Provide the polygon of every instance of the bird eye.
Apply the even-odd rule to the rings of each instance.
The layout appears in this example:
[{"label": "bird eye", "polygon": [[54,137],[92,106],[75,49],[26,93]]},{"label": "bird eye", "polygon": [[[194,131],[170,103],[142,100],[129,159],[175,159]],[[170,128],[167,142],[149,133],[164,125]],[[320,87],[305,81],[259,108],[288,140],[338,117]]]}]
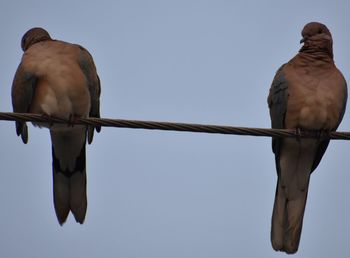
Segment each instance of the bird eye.
[{"label": "bird eye", "polygon": [[318,34],[321,34],[322,33],[322,29],[319,29],[318,32]]}]

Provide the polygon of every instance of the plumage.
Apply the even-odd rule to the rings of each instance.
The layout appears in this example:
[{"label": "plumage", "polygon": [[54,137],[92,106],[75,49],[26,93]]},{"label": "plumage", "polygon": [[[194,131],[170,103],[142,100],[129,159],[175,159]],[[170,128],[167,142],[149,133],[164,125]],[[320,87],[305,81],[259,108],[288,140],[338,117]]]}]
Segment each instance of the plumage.
[{"label": "plumage", "polygon": [[[268,98],[272,128],[283,128],[317,132],[321,134],[325,132],[336,131],[344,115],[347,99],[347,84],[342,74],[336,67],[333,60],[332,36],[327,27],[319,22],[310,22],[303,27],[301,43],[304,43],[298,54],[287,63],[280,67],[273,80]],[[308,190],[310,175],[318,166],[329,144],[329,140],[319,137],[318,139],[292,138],[272,138],[272,148],[274,153],[278,178],[272,219],[271,240],[273,248],[277,251],[283,251],[287,253],[294,253],[298,250]]]},{"label": "plumage", "polygon": [[[71,120],[77,117],[100,117],[99,103],[100,93],[100,82],[93,59],[89,52],[79,45],[52,39],[47,31],[41,28],[33,28],[25,33],[21,42],[21,47],[24,52],[20,63],[15,75],[12,87],[12,100],[14,112],[34,113]],[[94,129],[100,132],[100,127],[87,126],[72,126],[42,123],[35,123],[36,126],[49,128],[52,142],[53,187],[54,203],[57,219],[62,226],[71,210],[77,222],[84,223],[87,206],[86,187],[86,167],[85,152],[86,138],[88,143],[92,142]],[[24,143],[28,143],[28,131],[26,123],[16,121],[16,133],[21,136]]]}]

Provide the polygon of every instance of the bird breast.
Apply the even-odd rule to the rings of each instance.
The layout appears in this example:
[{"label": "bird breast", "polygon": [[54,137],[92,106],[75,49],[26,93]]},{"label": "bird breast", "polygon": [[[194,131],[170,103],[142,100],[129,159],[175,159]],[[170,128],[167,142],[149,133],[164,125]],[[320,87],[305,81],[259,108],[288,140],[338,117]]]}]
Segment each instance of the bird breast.
[{"label": "bird breast", "polygon": [[312,130],[334,130],[338,124],[339,114],[341,113],[343,106],[342,102],[344,93],[345,83],[343,87],[339,87],[339,80],[342,75],[335,69],[336,73],[328,74],[326,73],[315,76],[311,74],[294,75],[299,76],[298,79],[288,80],[294,82],[288,85],[288,102],[287,106],[288,112],[285,119],[286,128],[298,128],[296,127]]}]

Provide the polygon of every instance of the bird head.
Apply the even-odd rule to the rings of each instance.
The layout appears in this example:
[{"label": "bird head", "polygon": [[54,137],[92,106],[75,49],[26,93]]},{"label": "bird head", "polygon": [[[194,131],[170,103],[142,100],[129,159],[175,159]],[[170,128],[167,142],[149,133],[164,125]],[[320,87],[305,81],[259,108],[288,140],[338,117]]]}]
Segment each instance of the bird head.
[{"label": "bird head", "polygon": [[49,34],[45,29],[37,27],[38,28],[33,28],[27,31],[23,36],[21,42],[21,47],[23,51],[26,51],[29,47],[38,42],[46,40],[50,40],[51,38]]},{"label": "bird head", "polygon": [[333,52],[332,47],[333,43],[332,36],[329,30],[324,24],[317,22],[311,22],[307,24],[306,24],[303,29],[301,35],[302,33],[302,38],[300,42],[305,44],[303,46],[300,52],[315,51],[325,52],[333,57]]}]

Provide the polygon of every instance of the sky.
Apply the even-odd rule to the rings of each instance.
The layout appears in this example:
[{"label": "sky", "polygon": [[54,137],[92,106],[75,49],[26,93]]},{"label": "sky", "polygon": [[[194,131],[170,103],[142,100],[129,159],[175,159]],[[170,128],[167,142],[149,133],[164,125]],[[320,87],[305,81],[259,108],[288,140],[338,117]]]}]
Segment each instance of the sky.
[{"label": "sky", "polygon": [[[62,228],[57,222],[52,199],[52,168],[51,145],[48,130],[29,127],[29,142],[26,146],[16,135],[13,122],[0,121],[1,138],[0,153],[1,160],[0,179],[0,257],[87,257],[159,258],[228,257],[286,257],[284,253],[273,251],[270,242],[270,224],[277,177],[270,137],[259,137],[111,128],[103,128],[87,148],[88,210],[84,225],[77,224],[71,214]],[[335,63],[350,82],[350,21],[349,16],[350,2],[346,0],[278,1],[177,0],[71,1],[1,1],[0,3],[0,28],[2,36],[0,52],[0,112],[12,112],[11,95],[11,84],[22,54],[20,43],[22,36],[28,29],[39,26],[45,28],[53,38],[83,45],[93,55],[101,81],[101,117],[113,118],[198,123],[267,128],[271,127],[266,98],[276,69],[295,55],[300,48],[301,30],[309,21],[318,21],[327,25],[333,35]],[[293,257],[348,257],[350,222],[350,175],[349,142],[337,140],[331,143],[317,170],[312,174],[299,251]],[[350,110],[345,115],[339,130],[350,131]]]}]

